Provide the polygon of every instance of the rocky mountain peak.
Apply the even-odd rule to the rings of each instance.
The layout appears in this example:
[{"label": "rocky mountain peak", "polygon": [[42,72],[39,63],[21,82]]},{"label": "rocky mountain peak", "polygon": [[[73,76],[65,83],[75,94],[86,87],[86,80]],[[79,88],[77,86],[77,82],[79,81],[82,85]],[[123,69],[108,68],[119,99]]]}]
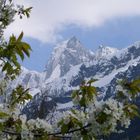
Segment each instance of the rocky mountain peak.
[{"label": "rocky mountain peak", "polygon": [[70,38],[67,43],[67,47],[70,48],[75,48],[82,45],[79,44],[81,44],[79,40],[74,36]]},{"label": "rocky mountain peak", "polygon": [[[89,61],[92,56],[91,52],[86,49],[74,35],[73,37],[68,40],[64,41],[56,46],[49,60],[46,68],[47,70],[46,78],[50,78],[52,74],[53,76],[53,77],[60,77],[64,75],[69,71],[71,67],[83,63],[81,62],[85,62]],[[54,76],[54,72],[55,73],[57,73],[57,76],[56,75]],[[56,71],[57,69],[57,72]]]},{"label": "rocky mountain peak", "polygon": [[114,48],[107,46],[100,45],[98,49],[95,54],[97,56],[95,57],[99,59],[102,58],[109,58],[119,51],[117,48]]}]

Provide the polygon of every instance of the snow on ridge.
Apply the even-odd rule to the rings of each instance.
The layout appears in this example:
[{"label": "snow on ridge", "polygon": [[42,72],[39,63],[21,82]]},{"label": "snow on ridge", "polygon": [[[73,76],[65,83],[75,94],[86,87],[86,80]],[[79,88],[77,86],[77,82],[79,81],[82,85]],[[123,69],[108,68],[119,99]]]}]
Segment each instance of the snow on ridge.
[{"label": "snow on ridge", "polygon": [[61,72],[60,67],[60,65],[58,64],[53,71],[50,77],[48,77],[50,78],[46,80],[48,81],[52,81],[60,77]]},{"label": "snow on ridge", "polygon": [[133,46],[137,47],[135,48],[140,48],[140,41],[137,41],[127,47],[125,48],[127,49],[132,47]]},{"label": "snow on ridge", "polygon": [[57,110],[62,109],[68,108],[72,108],[74,105],[72,101],[62,104],[58,103],[57,106]]},{"label": "snow on ridge", "polygon": [[97,87],[103,87],[109,84],[111,81],[115,76],[116,75],[120,72],[122,72],[126,71],[129,67],[130,66],[136,66],[139,61],[140,63],[140,55],[138,58],[133,60],[129,61],[125,67],[122,67],[118,69],[113,70],[110,74],[99,79],[98,81],[94,82],[94,84],[93,85]]},{"label": "snow on ridge", "polygon": [[[72,87],[70,86],[70,82],[74,76],[76,76],[80,70],[80,68],[81,64],[75,66],[71,66],[70,71],[66,73],[63,77],[59,77],[55,79],[48,79],[45,81],[46,89],[49,88],[52,92],[54,89],[61,90],[63,87],[63,90],[67,91],[72,90]],[[44,87],[45,89],[45,86]]]},{"label": "snow on ridge", "polygon": [[39,72],[35,70],[30,70],[22,66],[21,67],[21,74],[20,75],[28,73],[36,75],[41,75],[39,76],[43,78],[45,76],[45,72]]},{"label": "snow on ridge", "polygon": [[116,52],[114,56],[115,56],[119,59],[121,59],[127,55],[128,54],[128,50],[133,47],[137,48],[136,49],[140,48],[140,41],[136,41],[138,42],[135,42],[132,44],[122,49],[121,49],[117,52]]},{"label": "snow on ridge", "polygon": [[97,59],[101,59],[105,58],[108,59],[112,57],[113,56],[115,56],[113,55],[119,51],[117,48],[114,48],[107,46],[100,45],[96,52],[95,53],[95,58]]},{"label": "snow on ridge", "polygon": [[40,92],[40,88],[42,84],[43,82],[44,84],[45,74],[46,73],[42,72],[41,73],[36,71],[31,71],[24,67],[21,67],[21,73],[15,80],[11,82],[11,85],[10,85],[12,89],[18,87],[16,86],[21,85],[25,88],[29,88],[30,90],[30,92],[32,95],[33,96]]},{"label": "snow on ridge", "polygon": [[[62,54],[63,54],[66,49],[70,51],[71,52],[75,52],[76,50],[71,48],[76,47],[77,47],[81,44],[80,43],[76,37],[73,37],[68,40],[66,40],[56,45],[56,47],[55,47],[53,52],[52,53],[52,59],[58,60]],[[77,42],[75,44],[72,42]],[[71,47],[70,45],[71,43]]]},{"label": "snow on ridge", "polygon": [[68,40],[64,41],[62,43],[58,44],[57,45],[54,49],[53,53],[52,51],[52,56],[56,58],[56,59],[60,57],[60,56],[64,51],[67,46],[67,44]]}]

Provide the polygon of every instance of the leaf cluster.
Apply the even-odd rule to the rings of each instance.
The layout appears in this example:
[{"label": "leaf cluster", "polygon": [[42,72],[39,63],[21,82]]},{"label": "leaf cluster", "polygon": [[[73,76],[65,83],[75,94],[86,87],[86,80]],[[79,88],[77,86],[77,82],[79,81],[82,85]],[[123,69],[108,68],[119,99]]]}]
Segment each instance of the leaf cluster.
[{"label": "leaf cluster", "polygon": [[119,81],[119,85],[123,87],[121,88],[124,90],[118,90],[117,96],[116,94],[117,99],[123,100],[127,102],[133,100],[134,100],[139,96],[140,90],[140,79],[136,79],[134,80],[130,82],[129,82],[126,80]]},{"label": "leaf cluster", "polygon": [[72,97],[73,101],[74,99],[78,100],[78,102],[80,106],[81,107],[82,107],[86,108],[88,105],[90,103],[96,98],[97,94],[96,88],[91,84],[93,83],[97,80],[92,79],[86,82],[87,81],[84,81],[82,82],[79,89],[74,91],[72,94]]},{"label": "leaf cluster", "polygon": [[68,120],[69,118],[69,122],[67,123],[65,123],[65,119],[63,119],[59,122],[58,123],[58,127],[62,128],[61,129],[61,133],[64,134],[75,128],[82,128],[83,126],[81,122],[75,117],[71,115],[70,115],[66,117],[69,117]]},{"label": "leaf cluster", "polygon": [[24,103],[28,100],[31,100],[32,98],[32,97],[29,92],[29,89],[27,89],[25,90],[22,85],[20,85],[16,87],[12,92],[10,96],[11,96],[11,101],[10,106],[13,107],[14,107],[18,104],[26,104]]},{"label": "leaf cluster", "polygon": [[30,55],[31,48],[30,45],[25,42],[22,41],[23,35],[23,31],[19,36],[17,39],[13,34],[10,38],[8,43],[4,43],[1,47],[0,45],[0,59],[1,59],[3,63],[2,64],[2,71],[6,73],[6,76],[11,78],[12,80],[15,79],[16,75],[18,75],[20,72],[20,63],[18,61],[18,57],[22,58],[21,59],[21,60],[25,60],[24,59],[25,56],[29,57]]}]

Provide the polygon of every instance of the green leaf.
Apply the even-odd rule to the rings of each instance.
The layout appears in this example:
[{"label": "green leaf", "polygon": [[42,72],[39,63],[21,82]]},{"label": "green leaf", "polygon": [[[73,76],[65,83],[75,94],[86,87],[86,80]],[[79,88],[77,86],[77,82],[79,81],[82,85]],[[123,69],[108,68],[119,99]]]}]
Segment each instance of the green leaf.
[{"label": "green leaf", "polygon": [[10,38],[8,45],[9,45],[16,42],[16,38],[13,34]]},{"label": "green leaf", "polygon": [[91,85],[93,82],[98,81],[99,80],[95,79],[92,78],[86,83]]},{"label": "green leaf", "polygon": [[0,130],[1,132],[4,128],[4,127],[3,123],[0,123]]},{"label": "green leaf", "polygon": [[86,135],[81,136],[83,137],[83,140],[92,140],[90,136]]},{"label": "green leaf", "polygon": [[0,118],[5,118],[9,116],[10,115],[4,112],[0,112]]},{"label": "green leaf", "polygon": [[63,124],[61,128],[61,133],[63,134],[67,133],[69,129],[68,125]]},{"label": "green leaf", "polygon": [[79,102],[81,106],[85,107],[86,105],[86,100],[83,96]]},{"label": "green leaf", "polygon": [[32,97],[29,93],[29,87],[28,89],[24,89],[21,85],[17,85],[19,86],[15,88],[17,89],[14,89],[11,95],[11,106],[13,106],[13,107],[17,104],[24,104],[26,100],[28,100],[32,99]]},{"label": "green leaf", "polygon": [[32,49],[31,48],[30,45],[24,42],[22,42],[22,49],[25,54],[29,57],[30,57],[30,52],[28,51]]},{"label": "green leaf", "polygon": [[116,93],[116,98],[119,99],[123,100],[127,99],[127,96],[122,92],[124,91],[118,91],[117,95]]},{"label": "green leaf", "polygon": [[20,57],[22,61],[24,60],[24,56],[23,52],[19,49],[16,50],[17,53]]},{"label": "green leaf", "polygon": [[6,62],[2,69],[2,71],[7,71],[5,70],[9,71],[7,70],[12,70],[12,67],[9,62]]},{"label": "green leaf", "polygon": [[22,38],[23,38],[23,34],[24,34],[22,31],[17,40],[17,42],[21,42]]},{"label": "green leaf", "polygon": [[73,92],[71,96],[73,100],[78,94],[78,90],[76,90],[74,91]]},{"label": "green leaf", "polygon": [[17,132],[21,132],[22,128],[22,121],[19,119],[18,118],[15,122],[15,127]]},{"label": "green leaf", "polygon": [[125,104],[124,110],[126,115],[132,118],[136,117],[140,117],[139,110],[138,106],[137,106],[134,104],[127,104],[126,106]]},{"label": "green leaf", "polygon": [[107,122],[107,119],[108,115],[106,113],[102,112],[100,112],[97,117],[96,120],[99,124],[103,124],[106,120]]},{"label": "green leaf", "polygon": [[24,10],[25,14],[27,17],[28,19],[30,16],[30,12],[32,8],[33,7],[28,7],[30,8],[27,8]]},{"label": "green leaf", "polygon": [[48,133],[46,132],[44,132],[42,136],[41,135],[40,140],[49,140]]}]

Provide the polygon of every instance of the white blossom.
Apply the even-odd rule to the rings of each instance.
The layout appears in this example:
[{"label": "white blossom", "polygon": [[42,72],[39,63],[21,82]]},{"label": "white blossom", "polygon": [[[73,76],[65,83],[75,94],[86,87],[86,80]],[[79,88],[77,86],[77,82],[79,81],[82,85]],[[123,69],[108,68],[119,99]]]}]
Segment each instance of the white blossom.
[{"label": "white blossom", "polygon": [[[91,130],[94,135],[96,136],[109,134],[113,132],[118,132],[117,127],[119,122],[120,122],[122,127],[123,125],[127,129],[130,124],[130,118],[127,116],[125,114],[123,109],[124,107],[123,103],[121,103],[114,99],[111,98],[105,101],[101,101],[101,104],[100,101],[96,101],[94,105],[92,111],[90,111],[89,122],[90,123],[92,124]],[[100,113],[105,113],[105,116],[101,116],[106,118],[105,119],[103,123],[98,122],[98,119],[97,119],[100,115]]]},{"label": "white blossom", "polygon": [[36,128],[42,128],[46,131],[48,132],[52,132],[53,130],[52,126],[45,121],[45,120],[37,118],[36,120],[32,119],[27,121],[27,123],[29,130],[32,130]]}]

